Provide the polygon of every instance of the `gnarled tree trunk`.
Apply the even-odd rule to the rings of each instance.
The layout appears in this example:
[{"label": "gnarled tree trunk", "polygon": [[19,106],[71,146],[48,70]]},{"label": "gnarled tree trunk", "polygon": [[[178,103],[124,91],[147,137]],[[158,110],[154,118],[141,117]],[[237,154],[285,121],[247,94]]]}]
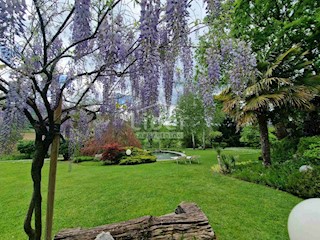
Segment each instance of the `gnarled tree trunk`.
[{"label": "gnarled tree trunk", "polygon": [[[24,225],[24,229],[30,240],[41,240],[42,230],[42,208],[41,181],[42,175],[41,173],[44,162],[45,157],[47,153],[49,147],[49,143],[42,139],[42,134],[37,132],[36,131],[35,149],[35,153],[33,158],[31,170],[31,174],[33,182],[33,192],[28,211],[25,220]],[[34,213],[35,229],[32,228],[31,223],[32,217]]]}]

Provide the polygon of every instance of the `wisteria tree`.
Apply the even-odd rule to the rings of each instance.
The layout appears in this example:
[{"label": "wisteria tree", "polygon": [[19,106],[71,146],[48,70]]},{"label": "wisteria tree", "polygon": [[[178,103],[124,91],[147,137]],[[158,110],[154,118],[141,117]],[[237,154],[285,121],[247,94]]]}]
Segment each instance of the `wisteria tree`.
[{"label": "wisteria tree", "polygon": [[[41,189],[42,169],[46,155],[55,135],[59,134],[60,125],[56,118],[61,117],[62,124],[68,122],[75,111],[81,110],[78,115],[78,124],[84,124],[80,129],[84,130],[83,135],[87,134],[87,122],[96,118],[97,114],[113,114],[117,111],[116,104],[116,91],[123,89],[130,89],[135,105],[127,107],[133,109],[153,105],[158,101],[160,80],[162,79],[165,90],[165,100],[170,106],[176,63],[180,57],[184,70],[184,78],[190,80],[192,76],[192,60],[188,35],[192,28],[188,26],[189,18],[190,0],[173,1],[143,0],[139,1],[111,0],[101,1],[95,0],[57,1],[29,0],[0,0],[0,42],[1,52],[0,59],[2,68],[0,82],[1,101],[2,105],[1,147],[6,148],[6,141],[12,133],[22,129],[27,120],[35,130],[35,151],[31,171],[33,183],[33,193],[24,223],[24,229],[29,238],[39,240],[42,234],[42,203]],[[139,9],[141,15],[138,20],[132,17],[133,8]],[[62,112],[57,115],[55,111],[62,103]],[[215,11],[212,3],[217,1],[204,1],[209,3],[211,10]],[[34,218],[34,229],[32,225],[32,218]]]}]

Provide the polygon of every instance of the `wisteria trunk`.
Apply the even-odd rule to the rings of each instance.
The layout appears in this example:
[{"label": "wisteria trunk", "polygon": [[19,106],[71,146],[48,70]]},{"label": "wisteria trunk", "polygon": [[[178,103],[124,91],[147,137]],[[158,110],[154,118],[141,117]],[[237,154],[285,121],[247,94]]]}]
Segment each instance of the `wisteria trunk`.
[{"label": "wisteria trunk", "polygon": [[268,124],[266,116],[262,115],[259,115],[258,117],[258,121],[260,133],[261,148],[262,152],[263,163],[265,166],[269,166],[271,165],[270,146],[268,131]]},{"label": "wisteria trunk", "polygon": [[193,132],[192,134],[192,140],[193,150],[195,150],[195,136]]},{"label": "wisteria trunk", "polygon": [[[32,196],[27,213],[24,224],[24,229],[30,240],[41,240],[42,230],[42,204],[41,185],[41,181],[42,175],[41,174],[44,161],[46,155],[48,150],[49,144],[42,140],[42,134],[37,133],[35,143],[35,153],[33,158],[31,170],[31,174],[33,182],[33,192]],[[31,228],[31,222],[34,213],[35,229]]]}]

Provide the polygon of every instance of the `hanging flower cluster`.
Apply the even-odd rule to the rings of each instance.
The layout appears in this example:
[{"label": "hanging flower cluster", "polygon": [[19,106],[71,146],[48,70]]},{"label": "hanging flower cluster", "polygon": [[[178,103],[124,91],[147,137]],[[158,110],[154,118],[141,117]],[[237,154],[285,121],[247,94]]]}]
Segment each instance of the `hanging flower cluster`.
[{"label": "hanging flower cluster", "polygon": [[24,23],[26,10],[27,8],[25,0],[0,0],[0,44],[9,44],[7,43],[13,44],[16,39],[15,38],[15,34],[16,36],[20,36],[23,34],[24,30]]},{"label": "hanging flower cluster", "polygon": [[20,133],[26,124],[26,119],[23,110],[27,107],[26,103],[26,99],[28,96],[28,90],[31,90],[27,86],[23,85],[19,85],[15,82],[9,85],[5,107],[5,109],[2,113],[2,121],[0,125],[0,140],[1,144],[0,149],[0,154],[4,153],[4,152],[12,150],[11,148],[16,142],[20,138]]},{"label": "hanging flower cluster", "polygon": [[75,9],[73,23],[72,39],[74,43],[81,41],[80,43],[76,45],[75,49],[77,59],[78,58],[79,58],[85,54],[88,50],[89,45],[89,41],[87,40],[83,41],[83,40],[89,37],[91,33],[90,23],[91,19],[90,7],[91,5],[91,0],[76,0],[75,3]]},{"label": "hanging flower cluster", "polygon": [[215,17],[219,16],[219,15],[221,11],[221,4],[222,0],[204,0],[204,3],[205,1],[207,5],[206,8],[208,13],[213,15]]},{"label": "hanging flower cluster", "polygon": [[142,81],[140,85],[141,91],[141,97],[142,107],[146,107],[151,106],[157,103],[158,99],[158,89],[160,74],[159,61],[160,63],[160,56],[158,51],[159,41],[159,35],[158,28],[160,12],[160,1],[152,0],[142,0],[141,3],[140,29],[140,33],[139,42],[140,46],[138,50],[136,55],[138,60],[139,71],[142,77]]}]

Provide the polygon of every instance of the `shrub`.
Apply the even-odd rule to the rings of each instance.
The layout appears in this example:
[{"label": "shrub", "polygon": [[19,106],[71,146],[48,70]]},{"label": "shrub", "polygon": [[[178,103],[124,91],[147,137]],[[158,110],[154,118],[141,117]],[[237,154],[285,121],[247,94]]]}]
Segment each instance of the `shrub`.
[{"label": "shrub", "polygon": [[302,198],[309,198],[320,197],[320,167],[316,167],[312,170],[311,170],[304,172],[298,172],[298,171],[288,176],[288,182],[285,190],[293,194]]},{"label": "shrub", "polygon": [[312,163],[317,164],[319,164],[320,156],[320,136],[315,136],[311,137],[306,137],[300,138],[297,151],[297,156],[302,157],[304,157]]},{"label": "shrub", "polygon": [[80,151],[81,155],[88,156],[94,156],[103,152],[104,152],[104,146],[116,143],[123,147],[124,146],[131,146],[140,147],[141,149],[141,144],[139,140],[136,136],[133,130],[128,123],[123,123],[120,128],[118,128],[114,127],[112,121],[108,126],[108,128],[103,132],[101,137],[99,139],[92,139],[85,143],[84,147],[80,149]]},{"label": "shrub", "polygon": [[302,160],[292,160],[279,164],[275,164],[269,168],[265,168],[261,163],[257,162],[249,163],[241,165],[237,165],[236,171],[232,172],[232,176],[243,180],[272,187],[278,189],[288,192],[302,198],[320,197],[320,167],[317,166],[310,170],[309,171],[300,173],[298,168],[305,162]]},{"label": "shrub", "polygon": [[296,139],[284,138],[284,139],[273,142],[271,146],[271,157],[273,162],[277,162],[279,163],[284,162],[290,159],[292,159],[292,157],[295,153],[297,149],[298,141],[298,139]]},{"label": "shrub", "polygon": [[303,152],[308,149],[311,144],[316,144],[320,142],[320,136],[314,136],[310,137],[304,137],[300,138],[300,140],[298,145],[297,154],[303,155],[302,154]]},{"label": "shrub", "polygon": [[151,163],[156,162],[156,156],[141,155],[139,156],[129,156],[121,159],[119,163],[119,165],[133,165],[138,164]]},{"label": "shrub", "polygon": [[26,158],[32,158],[35,151],[34,141],[19,141],[18,145],[17,146],[18,151],[23,154],[25,154]]},{"label": "shrub", "polygon": [[235,157],[231,155],[226,155],[222,154],[220,155],[221,161],[221,172],[224,174],[228,174],[232,172],[235,168],[235,165],[236,161]]},{"label": "shrub", "polygon": [[90,161],[94,161],[95,159],[94,157],[90,156],[79,156],[75,157],[73,161],[74,163],[78,163]]},{"label": "shrub", "polygon": [[69,141],[65,141],[61,143],[59,149],[59,153],[63,155],[64,161],[65,161],[69,160],[71,156],[69,148]]},{"label": "shrub", "polygon": [[308,150],[307,150],[303,153],[303,157],[308,160],[313,164],[320,165],[320,141],[319,143],[313,144],[310,145]]},{"label": "shrub", "polygon": [[114,164],[118,164],[121,158],[121,157],[125,155],[124,149],[118,144],[116,143],[112,143],[114,144],[108,144],[104,146],[102,156],[102,161],[106,161],[106,160],[110,161]]},{"label": "shrub", "polygon": [[[259,148],[260,146],[260,134],[258,126],[252,125],[248,125],[250,126],[246,126],[242,129],[241,134],[240,142],[244,144],[244,145],[248,147]],[[272,128],[268,128],[269,139],[272,144],[277,139],[273,132],[274,131]]]},{"label": "shrub", "polygon": [[[123,148],[118,144],[109,144],[105,146],[105,150],[102,155],[103,166],[104,165],[111,165],[115,164],[124,165],[130,165],[148,163],[156,162],[156,156],[152,155],[153,154],[149,151],[145,150],[135,147],[127,147]],[[132,150],[130,156],[126,155],[126,150],[128,149]]]},{"label": "shrub", "polygon": [[30,159],[30,157],[28,155],[24,154],[11,154],[9,155],[2,155],[0,156],[0,160],[6,161],[11,160],[19,160]]},{"label": "shrub", "polygon": [[241,135],[240,140],[241,143],[248,147],[252,147],[256,148],[260,147],[260,135],[259,130],[257,126],[247,126],[243,128],[240,134]]}]

